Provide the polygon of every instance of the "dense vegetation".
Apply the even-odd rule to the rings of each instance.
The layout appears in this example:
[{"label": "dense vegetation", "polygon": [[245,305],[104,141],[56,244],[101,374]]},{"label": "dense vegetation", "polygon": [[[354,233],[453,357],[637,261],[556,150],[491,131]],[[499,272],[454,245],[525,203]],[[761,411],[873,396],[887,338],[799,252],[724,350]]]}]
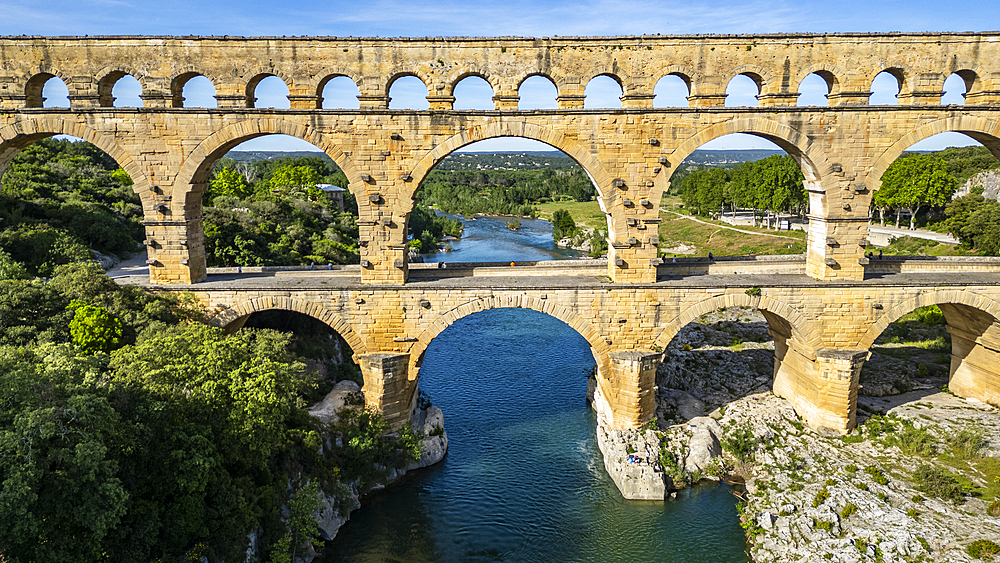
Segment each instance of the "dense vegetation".
[{"label": "dense vegetation", "polygon": [[789,156],[774,155],[757,161],[746,161],[733,168],[714,167],[691,172],[679,182],[679,192],[686,208],[696,214],[709,216],[719,214],[727,207],[732,210],[741,209],[752,209],[755,219],[760,211],[768,220],[772,217],[776,218],[779,213],[803,213],[807,205],[801,170],[796,162]]},{"label": "dense vegetation", "polygon": [[[317,508],[321,492],[339,503],[348,497],[347,483],[357,480],[365,487],[384,475],[377,469],[402,466],[417,455],[417,438],[408,432],[386,437],[387,425],[374,413],[354,407],[334,426],[325,426],[300,409],[316,397],[317,375],[306,371],[290,336],[273,330],[244,329],[228,337],[220,330],[197,322],[199,310],[169,294],[153,294],[134,286],[118,287],[93,264],[74,263],[55,267],[51,280],[0,279],[0,415],[0,561],[137,561],[244,560],[248,532],[258,531],[264,560],[287,560],[315,530],[315,521],[297,516]],[[288,507],[290,518],[282,518],[282,506]]]},{"label": "dense vegetation", "polygon": [[226,158],[216,164],[204,202],[206,256],[209,266],[248,266],[358,263],[359,258],[358,247],[357,204],[350,192],[344,191],[344,212],[339,211],[332,200],[316,186],[321,183],[347,187],[346,177],[327,157],[311,156],[242,162]]},{"label": "dense vegetation", "polygon": [[545,169],[533,170],[490,170],[462,171],[434,170],[428,175],[417,194],[417,204],[435,207],[444,212],[469,216],[477,214],[526,216],[534,218],[537,214],[536,204],[557,200],[574,201],[589,201],[595,199],[596,191],[583,169],[576,168],[570,171]]},{"label": "dense vegetation", "polygon": [[58,265],[93,258],[88,249],[121,255],[135,251],[144,234],[141,223],[143,215],[139,198],[132,190],[132,181],[113,159],[89,143],[50,139],[45,139],[35,143],[18,154],[3,175],[0,193],[0,247],[22,265],[30,275],[50,275]]}]

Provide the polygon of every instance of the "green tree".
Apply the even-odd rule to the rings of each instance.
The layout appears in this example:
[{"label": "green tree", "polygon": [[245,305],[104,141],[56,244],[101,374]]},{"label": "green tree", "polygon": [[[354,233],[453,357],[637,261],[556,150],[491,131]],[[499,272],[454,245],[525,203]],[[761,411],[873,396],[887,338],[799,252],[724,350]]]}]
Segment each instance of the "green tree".
[{"label": "green tree", "polygon": [[122,345],[122,324],[120,320],[110,315],[106,309],[89,305],[77,300],[73,300],[68,307],[75,312],[69,326],[73,344],[85,354],[92,354],[99,352],[108,353]]},{"label": "green tree", "polygon": [[971,240],[975,248],[986,255],[1000,255],[1000,203],[993,201],[987,201],[969,216],[967,226],[963,228],[962,233],[963,238]]},{"label": "green tree", "polygon": [[5,280],[24,279],[28,277],[27,269],[20,263],[14,260],[12,256],[4,251],[0,250],[0,280]]},{"label": "green tree", "polygon": [[576,224],[571,215],[566,209],[558,209],[553,212],[552,221],[553,228],[552,233],[553,239],[557,241],[566,238],[571,237],[577,232]]},{"label": "green tree", "polygon": [[215,172],[214,176],[210,182],[209,201],[213,201],[217,197],[222,196],[235,197],[242,200],[247,198],[253,193],[243,175],[230,168],[221,168]]},{"label": "green tree", "polygon": [[944,206],[958,187],[957,181],[948,172],[944,163],[932,155],[918,154],[916,155],[906,155],[893,162],[882,176],[882,189],[888,188],[896,193],[894,200],[902,207],[910,212],[910,230],[915,229],[916,214],[925,206]]}]

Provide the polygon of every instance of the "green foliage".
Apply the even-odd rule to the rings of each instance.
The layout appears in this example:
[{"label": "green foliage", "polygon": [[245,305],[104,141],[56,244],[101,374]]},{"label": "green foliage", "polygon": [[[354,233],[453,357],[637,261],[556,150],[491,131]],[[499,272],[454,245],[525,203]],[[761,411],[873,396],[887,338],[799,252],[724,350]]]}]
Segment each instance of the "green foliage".
[{"label": "green foliage", "polygon": [[[433,206],[446,213],[453,213],[468,216],[477,214],[526,216],[535,218],[537,211],[533,204],[551,201],[590,201],[594,199],[596,191],[586,173],[569,159],[564,159],[568,168],[560,170],[547,169],[487,170],[445,169],[444,163],[430,173],[417,193],[417,203],[427,206]],[[478,159],[489,158],[489,155],[476,155]],[[505,155],[494,155],[502,159]]]},{"label": "green foliage", "polygon": [[553,239],[557,241],[564,238],[572,237],[576,232],[576,224],[569,212],[564,209],[558,209],[553,212],[552,221],[553,228],[552,233]]},{"label": "green foliage", "polygon": [[761,291],[760,287],[755,286],[745,290],[745,294],[755,297],[761,295]]},{"label": "green foliage", "polygon": [[113,159],[89,143],[44,139],[33,144],[19,153],[4,173],[0,193],[0,219],[5,227],[0,239],[0,246],[33,275],[49,275],[54,265],[92,258],[86,249],[92,248],[101,252],[122,254],[133,251],[143,235],[141,202],[132,189],[132,181]]},{"label": "green foliage", "polygon": [[929,457],[937,454],[937,440],[925,428],[917,428],[908,419],[902,422],[902,428],[901,432],[895,434],[888,442],[899,447],[904,454],[918,456]]},{"label": "green foliage", "polygon": [[852,515],[857,512],[858,509],[856,505],[852,503],[848,503],[841,509],[840,514],[841,518],[848,518]]},{"label": "green foliage", "polygon": [[92,306],[77,300],[72,300],[67,308],[74,310],[74,316],[69,325],[70,333],[73,344],[85,354],[93,354],[97,352],[108,353],[120,347],[123,335],[121,321],[109,314],[105,308]]},{"label": "green foliage", "polygon": [[29,276],[27,270],[24,265],[14,260],[12,256],[4,251],[0,250],[0,280],[10,280],[25,279]]},{"label": "green foliage", "polygon": [[432,210],[418,205],[411,212],[409,220],[409,228],[415,239],[421,243],[421,251],[427,253],[436,251],[439,247],[438,240],[445,236],[461,237],[463,229],[462,221],[437,214]]},{"label": "green foliage", "polygon": [[727,206],[764,211],[770,214],[803,210],[807,204],[801,169],[792,157],[785,155],[773,155],[759,160],[743,162],[731,170],[719,167],[691,171],[686,177],[673,179],[678,182],[680,194],[686,208],[699,215],[711,215],[721,212]]},{"label": "green foliage", "polygon": [[911,213],[910,228],[915,228],[916,214],[925,206],[943,206],[948,202],[958,186],[956,179],[950,174],[942,161],[933,155],[921,154],[907,154],[892,163],[882,177],[882,185],[873,198],[873,205],[879,208],[892,207],[907,209]]},{"label": "green foliage", "polygon": [[272,553],[270,561],[274,563],[291,563],[301,552],[301,548],[304,543],[308,543],[315,547],[319,547],[322,543],[318,537],[319,529],[318,523],[313,515],[321,506],[320,491],[317,481],[312,481],[307,484],[296,488],[288,501],[288,515],[286,523],[287,530],[286,535],[277,541]]},{"label": "green foliage", "polygon": [[880,485],[884,486],[888,485],[888,479],[882,471],[877,466],[870,465],[865,468],[865,472],[872,478],[874,482]]},{"label": "green foliage", "polygon": [[947,470],[931,464],[923,464],[914,471],[913,480],[917,489],[926,494],[957,503],[964,501],[964,489],[952,473]]},{"label": "green foliage", "polygon": [[824,486],[816,495],[813,500],[812,505],[814,507],[818,507],[828,500],[830,496],[829,490]]},{"label": "green foliage", "polygon": [[964,460],[973,459],[983,457],[983,452],[987,448],[988,444],[981,429],[971,428],[966,428],[956,433],[949,434],[946,440],[946,444],[952,456],[957,459]]},{"label": "green foliage", "polygon": [[746,427],[737,427],[728,430],[721,442],[722,449],[728,452],[741,462],[746,462],[750,460],[756,445],[756,439],[750,429]]},{"label": "green foliage", "polygon": [[206,253],[208,266],[248,266],[358,263],[359,259],[358,247],[357,206],[349,192],[344,193],[345,212],[339,212],[333,202],[316,185],[323,182],[346,187],[346,176],[327,158],[310,156],[239,163],[227,158],[217,163],[210,181],[211,188],[204,198]]},{"label": "green foliage", "polygon": [[969,556],[978,559],[988,559],[992,560],[995,555],[1000,554],[1000,545],[990,540],[981,539],[973,542],[967,546],[966,551]]}]

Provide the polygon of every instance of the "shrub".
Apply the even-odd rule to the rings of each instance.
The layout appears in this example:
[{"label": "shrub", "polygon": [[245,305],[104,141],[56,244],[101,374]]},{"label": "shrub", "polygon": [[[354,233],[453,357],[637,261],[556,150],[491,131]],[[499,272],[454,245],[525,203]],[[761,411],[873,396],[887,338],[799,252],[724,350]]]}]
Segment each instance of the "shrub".
[{"label": "shrub", "polygon": [[884,486],[888,484],[888,479],[880,469],[874,466],[869,466],[865,468],[865,472],[871,476],[876,483]]},{"label": "shrub", "polygon": [[925,429],[921,428],[917,428],[911,423],[904,423],[902,431],[890,442],[897,446],[904,454],[925,457],[931,456],[937,454],[936,441],[932,435]]},{"label": "shrub", "polygon": [[728,452],[741,462],[745,462],[749,460],[756,445],[756,440],[751,430],[745,427],[739,427],[728,432],[721,442],[722,448]]},{"label": "shrub", "polygon": [[813,507],[818,507],[824,503],[830,496],[828,489],[824,488],[819,491],[814,498],[812,503]]},{"label": "shrub", "polygon": [[973,542],[966,549],[968,555],[976,559],[992,559],[994,555],[1000,554],[1000,545],[992,541],[981,539]]},{"label": "shrub", "polygon": [[842,509],[840,513],[841,518],[847,518],[854,514],[858,509],[856,505],[852,503],[847,503]]},{"label": "shrub", "polygon": [[963,488],[953,474],[946,470],[930,464],[922,464],[914,473],[913,477],[916,488],[926,494],[957,503],[961,502],[964,498],[964,492]]},{"label": "shrub", "polygon": [[981,430],[968,429],[964,429],[952,435],[947,438],[947,444],[952,455],[958,459],[969,459],[982,457],[982,451],[988,446]]},{"label": "shrub", "polygon": [[429,436],[433,437],[440,436],[444,434],[444,428],[440,425],[434,425],[430,433],[429,432]]}]

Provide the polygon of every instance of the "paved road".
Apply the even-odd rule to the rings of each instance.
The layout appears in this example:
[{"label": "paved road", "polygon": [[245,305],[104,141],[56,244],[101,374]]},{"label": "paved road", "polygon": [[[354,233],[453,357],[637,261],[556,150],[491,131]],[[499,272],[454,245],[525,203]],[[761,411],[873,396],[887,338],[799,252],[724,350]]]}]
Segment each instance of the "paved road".
[{"label": "paved road", "polygon": [[959,240],[949,234],[941,233],[925,230],[912,230],[872,224],[868,227],[870,232],[887,234],[894,237],[903,237],[907,236],[911,237],[937,241],[937,242],[949,244],[959,244]]}]

